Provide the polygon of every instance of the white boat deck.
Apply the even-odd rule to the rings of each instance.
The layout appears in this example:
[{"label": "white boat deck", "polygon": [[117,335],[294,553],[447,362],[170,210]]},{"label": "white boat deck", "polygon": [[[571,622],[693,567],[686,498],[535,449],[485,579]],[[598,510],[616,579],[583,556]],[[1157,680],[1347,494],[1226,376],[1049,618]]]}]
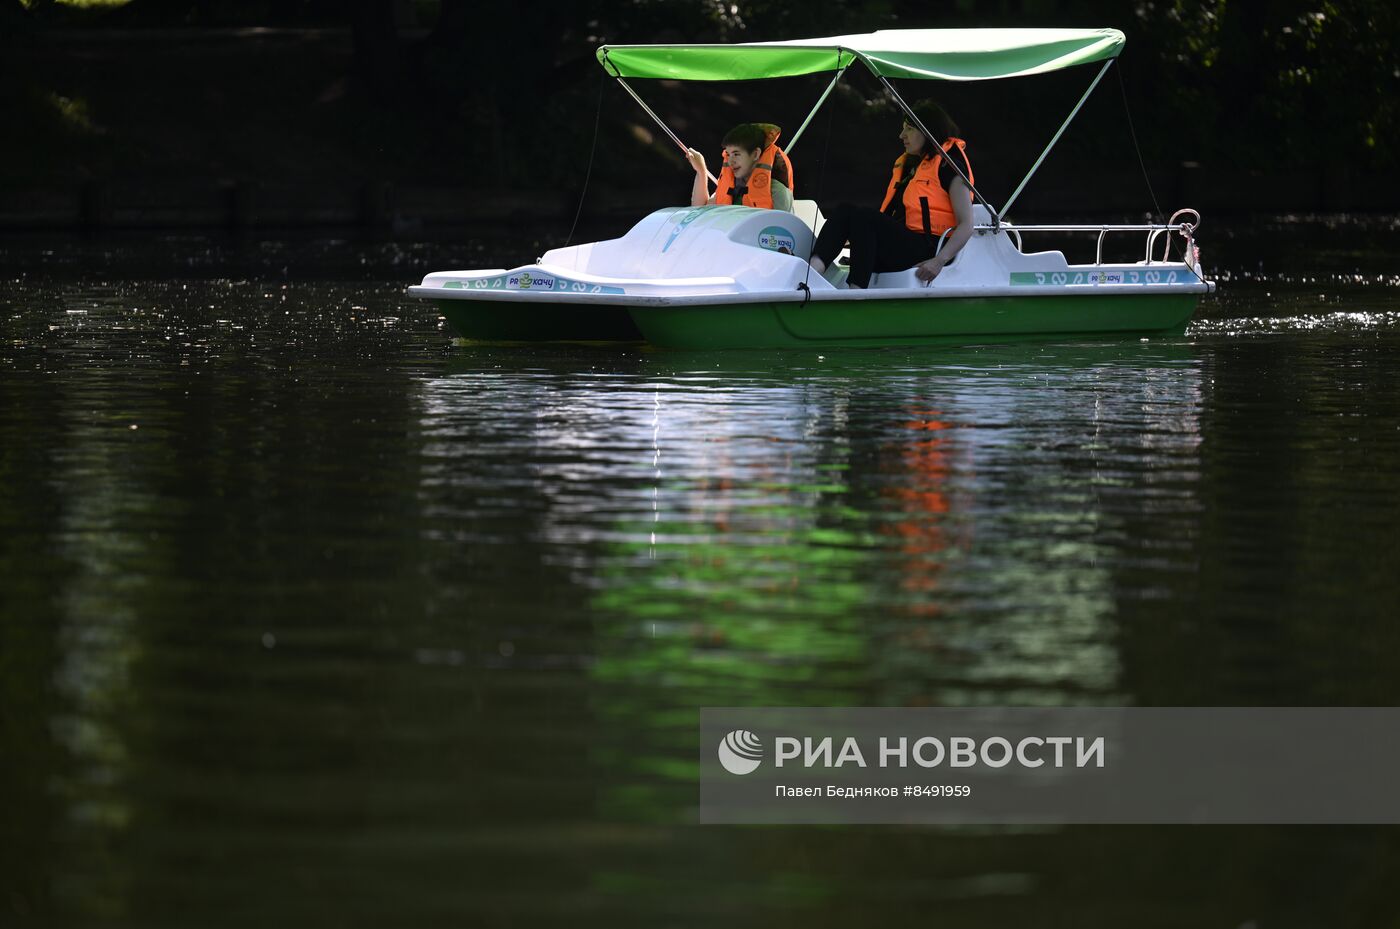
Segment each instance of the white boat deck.
[{"label": "white boat deck", "polygon": [[[517,268],[435,272],[409,291],[413,296],[441,300],[540,301],[635,305],[678,305],[745,302],[861,301],[889,299],[1130,293],[1208,293],[1215,286],[1185,262],[1152,261],[1147,257],[1165,226],[991,226],[989,213],[976,206],[977,230],[958,256],[928,285],[917,280],[913,269],[876,274],[867,290],[841,287],[845,270],[838,265],[823,276],[815,273],[805,259],[824,220],[813,201],[797,201],[794,213],[726,206],[667,208],[652,213],[619,239],[550,250],[535,263]],[[1143,261],[1133,263],[1070,265],[1061,251],[1022,252],[1022,234],[1046,231],[1099,232],[1099,256],[1107,233],[1138,232],[1148,241]]]}]

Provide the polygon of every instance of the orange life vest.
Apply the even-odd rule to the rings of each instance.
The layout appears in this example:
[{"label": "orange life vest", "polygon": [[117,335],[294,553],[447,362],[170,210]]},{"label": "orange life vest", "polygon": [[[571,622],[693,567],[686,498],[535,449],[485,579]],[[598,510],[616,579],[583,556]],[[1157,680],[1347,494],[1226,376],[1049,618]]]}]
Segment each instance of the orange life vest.
[{"label": "orange life vest", "polygon": [[[774,209],[771,186],[774,166],[780,158],[786,170],[788,191],[794,190],[794,177],[791,163],[786,154],[775,144],[781,130],[774,126],[767,126],[765,146],[757,163],[747,179],[747,189],[740,199],[740,203],[745,206],[767,209]],[[723,168],[718,178],[714,199],[716,204],[734,205],[733,191],[736,187],[736,181],[732,170],[727,161],[727,156],[722,155]]]},{"label": "orange life vest", "polygon": [[902,179],[906,162],[915,159],[920,160],[912,177],[904,187],[902,198],[905,225],[912,231],[937,237],[958,224],[949,195],[939,182],[938,171],[945,154],[953,145],[957,146],[967,167],[968,181],[973,182],[971,167],[966,158],[965,141],[949,137],[938,154],[932,157],[905,154],[896,160],[891,179],[880,208],[882,213],[888,209]]}]

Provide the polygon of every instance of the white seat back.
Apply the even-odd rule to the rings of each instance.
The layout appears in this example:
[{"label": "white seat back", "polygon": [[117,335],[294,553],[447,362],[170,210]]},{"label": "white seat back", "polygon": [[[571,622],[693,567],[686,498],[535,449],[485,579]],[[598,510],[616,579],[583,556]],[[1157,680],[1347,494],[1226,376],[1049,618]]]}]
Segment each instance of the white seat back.
[{"label": "white seat back", "polygon": [[815,235],[820,232],[825,220],[815,200],[807,199],[794,199],[792,213],[808,225]]}]

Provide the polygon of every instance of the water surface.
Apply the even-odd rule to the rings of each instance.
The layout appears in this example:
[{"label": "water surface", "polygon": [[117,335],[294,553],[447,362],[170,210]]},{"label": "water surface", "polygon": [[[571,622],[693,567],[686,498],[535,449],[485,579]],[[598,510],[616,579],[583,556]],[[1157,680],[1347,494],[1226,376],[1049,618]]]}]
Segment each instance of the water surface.
[{"label": "water surface", "polygon": [[463,345],[402,287],[436,266],[515,263],[482,243],[172,239],[0,241],[0,913],[5,924],[154,926],[337,925],[908,925],[1225,926],[1377,926],[1394,920],[1400,836],[1393,828],[725,828],[696,826],[696,710],[715,705],[1399,705],[1400,278],[1393,225],[1260,224],[1206,238],[1223,286],[1182,339],[933,349],[703,354],[620,347]]}]

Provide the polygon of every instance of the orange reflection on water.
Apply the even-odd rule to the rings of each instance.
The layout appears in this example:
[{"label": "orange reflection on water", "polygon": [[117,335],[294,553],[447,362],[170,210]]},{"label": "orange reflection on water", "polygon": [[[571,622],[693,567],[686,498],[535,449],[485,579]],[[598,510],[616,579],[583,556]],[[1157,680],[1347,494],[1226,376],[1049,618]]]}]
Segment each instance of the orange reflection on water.
[{"label": "orange reflection on water", "polygon": [[913,434],[908,441],[883,447],[890,457],[882,457],[882,470],[894,471],[892,482],[881,490],[881,496],[891,500],[901,517],[882,524],[882,531],[900,538],[900,588],[914,595],[903,609],[911,615],[922,617],[937,617],[943,610],[933,595],[940,585],[940,577],[947,563],[940,555],[951,546],[944,520],[950,509],[948,480],[952,470],[949,454],[954,450],[950,430],[955,427],[939,410],[910,407],[907,411],[908,418],[899,425]]}]

